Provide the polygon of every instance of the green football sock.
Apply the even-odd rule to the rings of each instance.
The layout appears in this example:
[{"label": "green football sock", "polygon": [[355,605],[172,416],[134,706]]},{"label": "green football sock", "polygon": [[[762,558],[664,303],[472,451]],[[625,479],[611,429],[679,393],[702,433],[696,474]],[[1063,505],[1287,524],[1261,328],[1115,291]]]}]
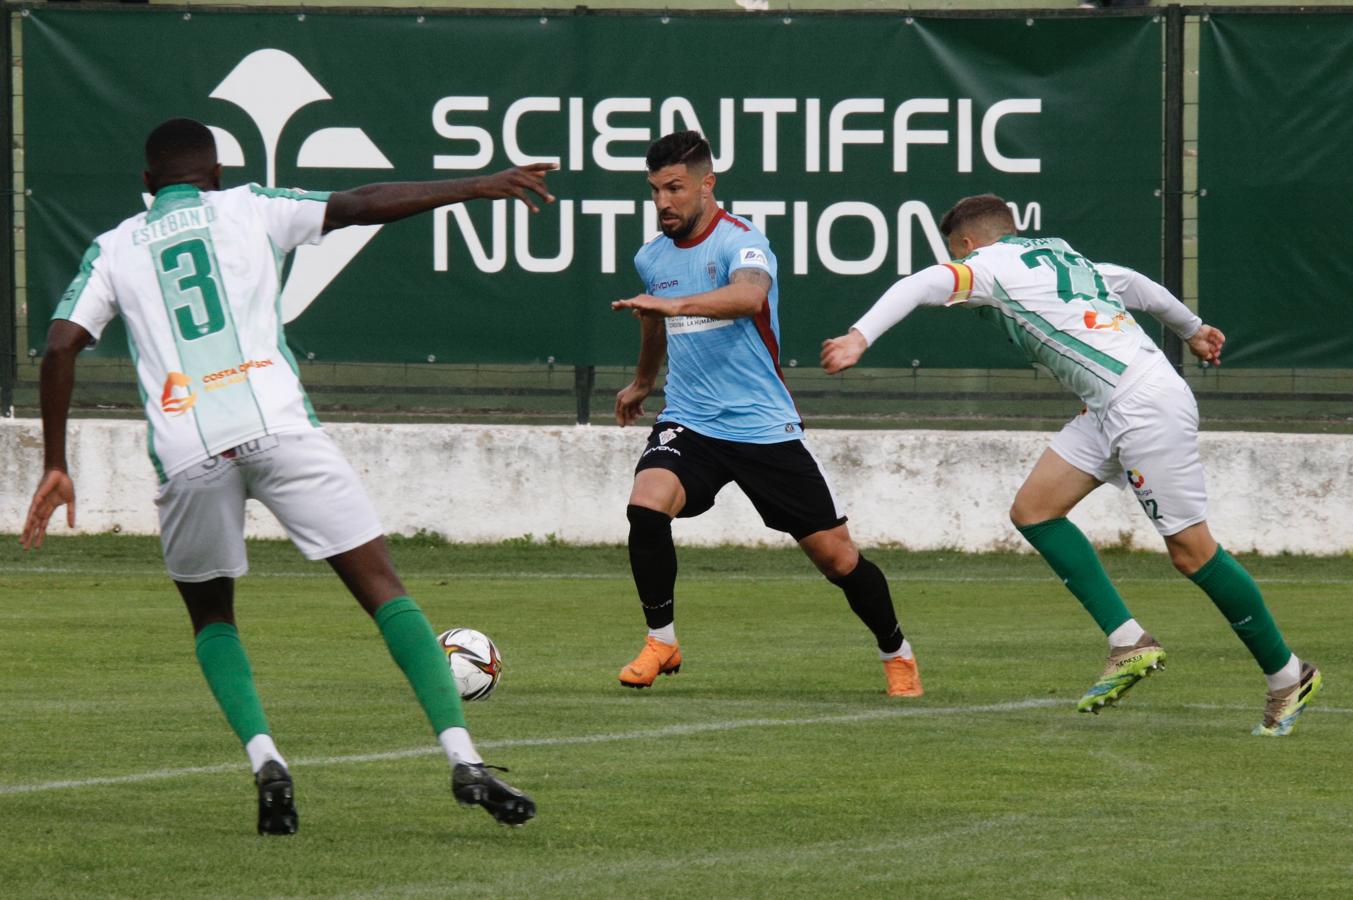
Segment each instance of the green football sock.
[{"label": "green football sock", "polygon": [[1266,676],[1281,669],[1289,660],[1291,653],[1266,606],[1259,588],[1250,574],[1219,545],[1216,554],[1200,570],[1188,577],[1205,591],[1252,654]]},{"label": "green football sock", "polygon": [[437,735],[451,727],[465,727],[465,720],[459,695],[446,658],[426,617],[412,598],[405,596],[393,599],[378,608],[374,617],[392,657],[403,671]]},{"label": "green football sock", "polygon": [[256,690],[248,658],[234,625],[226,623],[214,623],[203,628],[196,636],[196,655],[207,682],[229,724],[244,745],[256,735],[269,733],[268,723]]},{"label": "green football sock", "polygon": [[1078,527],[1063,517],[1017,528],[1042,556],[1107,635],[1132,618],[1121,597],[1109,579],[1093,547]]}]

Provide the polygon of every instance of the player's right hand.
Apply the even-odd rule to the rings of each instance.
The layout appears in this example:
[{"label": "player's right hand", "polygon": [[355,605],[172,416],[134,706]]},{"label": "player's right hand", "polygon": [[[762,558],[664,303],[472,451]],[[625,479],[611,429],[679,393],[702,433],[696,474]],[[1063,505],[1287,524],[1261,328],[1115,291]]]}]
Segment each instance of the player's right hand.
[{"label": "player's right hand", "polygon": [[615,412],[617,423],[622,427],[632,424],[644,415],[643,402],[650,393],[651,388],[644,388],[635,381],[618,392],[617,396]]},{"label": "player's right hand", "polygon": [[481,197],[489,199],[495,199],[515,197],[525,203],[532,212],[539,212],[538,207],[527,192],[529,190],[543,199],[545,203],[554,203],[555,199],[546,186],[545,177],[549,172],[558,168],[556,163],[535,163],[527,165],[506,169],[482,178],[480,185]]},{"label": "player's right hand", "polygon": [[824,341],[820,357],[822,368],[829,374],[834,374],[854,366],[868,348],[868,343],[860,332],[853,329],[847,334]]},{"label": "player's right hand", "polygon": [[1226,339],[1224,334],[1218,329],[1204,323],[1187,342],[1190,350],[1196,357],[1214,366],[1220,366],[1221,351]]},{"label": "player's right hand", "polygon": [[36,490],[28,511],[21,537],[21,545],[26,550],[41,546],[50,519],[56,509],[63,505],[67,506],[67,525],[73,529],[75,525],[75,494],[72,480],[66,472],[59,469],[48,469]]}]

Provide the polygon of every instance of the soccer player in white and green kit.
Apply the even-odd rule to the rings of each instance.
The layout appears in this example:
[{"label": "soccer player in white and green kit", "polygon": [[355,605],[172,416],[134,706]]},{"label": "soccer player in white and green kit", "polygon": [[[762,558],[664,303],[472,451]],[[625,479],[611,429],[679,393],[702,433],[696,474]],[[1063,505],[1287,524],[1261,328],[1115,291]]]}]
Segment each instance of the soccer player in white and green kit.
[{"label": "soccer player in white and green kit", "polygon": [[1020,238],[1006,202],[992,194],[961,199],[939,224],[955,262],[925,268],[891,287],[845,335],[823,342],[822,365],[831,374],[853,366],[883,333],[920,306],[966,305],[1002,331],[1015,346],[1082,398],[1087,408],[1060,431],[1018,491],[1011,510],[1012,521],[1062,579],[1108,637],[1109,655],[1104,673],[1079,700],[1078,710],[1092,713],[1112,703],[1165,660],[1165,650],[1132,616],[1105,572],[1090,542],[1065,515],[1103,482],[1130,488],[1166,543],[1173,564],[1209,596],[1258,663],[1268,682],[1267,705],[1256,735],[1285,736],[1321,686],[1320,670],[1289,651],[1251,575],[1214,540],[1207,526],[1204,475],[1197,448],[1198,410],[1190,389],[1132,317],[1133,310],[1149,313],[1178,335],[1198,358],[1218,364],[1225,338],[1160,285],[1127,268],[1088,261],[1060,238]]},{"label": "soccer player in white and green kit", "polygon": [[462,804],[478,804],[504,824],[521,825],[535,814],[534,801],[487,771],[470,738],[450,669],[427,619],[394,570],[376,514],[355,472],[319,426],[283,334],[280,307],[282,266],[288,252],[347,225],[384,223],[471,198],[517,197],[536,209],[527,192],[552,200],[544,184],[545,165],[450,181],[377,184],[331,194],[244,186],[223,191],[214,140],[208,128],[191,119],[170,119],[147,137],[145,187],[155,198],[150,207],[93,240],[54,315],[40,376],[45,472],[35,492],[21,536],[24,548],[39,547],[51,516],[64,503],[69,526],[75,524],[75,489],[67,472],[65,435],[77,354],[97,339],[114,316],[122,315],[149,424],[148,445],[160,485],[157,497],[164,559],[192,618],[198,661],[214,696],[249,757],[258,792],[260,834],[290,834],[298,830],[293,781],[268,725],[233,615],[233,581],[248,572],[243,535],[246,498],[256,498],[271,510],[306,558],[326,559],[376,624],[394,660],[402,668],[452,765],[452,793]]}]

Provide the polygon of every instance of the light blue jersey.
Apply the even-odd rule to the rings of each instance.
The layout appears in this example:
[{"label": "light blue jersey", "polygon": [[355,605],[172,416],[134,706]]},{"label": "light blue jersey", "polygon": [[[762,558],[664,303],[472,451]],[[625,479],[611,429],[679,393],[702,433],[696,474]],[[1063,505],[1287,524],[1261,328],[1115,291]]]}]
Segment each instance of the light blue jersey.
[{"label": "light blue jersey", "polygon": [[660,298],[680,298],[725,287],[736,269],[755,268],[767,272],[772,280],[767,302],[756,315],[733,319],[681,316],[666,318],[668,371],[665,388],[666,405],[658,420],[677,422],[709,437],[748,443],[773,443],[802,438],[802,423],[779,366],[778,286],[775,258],[764,235],[748,222],[721,211],[703,233],[677,242],[661,234],[648,242],[636,254],[635,265],[647,293]]}]

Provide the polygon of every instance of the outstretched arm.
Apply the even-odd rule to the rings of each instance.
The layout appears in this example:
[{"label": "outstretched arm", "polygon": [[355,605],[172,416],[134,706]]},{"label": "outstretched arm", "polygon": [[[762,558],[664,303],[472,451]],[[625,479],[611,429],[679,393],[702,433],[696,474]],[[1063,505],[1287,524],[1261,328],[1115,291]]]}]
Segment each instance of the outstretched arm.
[{"label": "outstretched arm", "polygon": [[1213,365],[1220,365],[1220,355],[1226,336],[1218,329],[1205,323],[1166,288],[1134,270],[1112,264],[1097,263],[1096,267],[1105,278],[1110,289],[1123,299],[1125,307],[1131,310],[1145,312],[1162,323],[1187,344],[1191,352],[1197,357]]},{"label": "outstretched arm", "polygon": [[680,298],[666,299],[644,294],[612,303],[612,310],[629,309],[637,316],[699,316],[716,319],[730,319],[754,315],[760,312],[767,302],[772,282],[770,274],[764,270],[751,266],[733,270],[728,284],[715,290]]},{"label": "outstretched arm", "polygon": [[538,211],[532,192],[548,204],[556,200],[545,185],[545,176],[558,166],[542,163],[508,169],[489,175],[438,181],[379,183],[333,193],[327,202],[323,227],[324,232],[352,225],[368,225],[388,223],[439,207],[472,199],[498,199],[514,197],[521,200],[534,212]]},{"label": "outstretched arm", "polygon": [[920,306],[941,306],[956,296],[954,269],[940,263],[894,283],[852,327],[847,334],[824,341],[821,353],[821,365],[828,374],[835,374],[855,365],[867,349],[880,336]]},{"label": "outstretched arm", "polygon": [[81,326],[66,320],[55,320],[51,326],[40,372],[40,399],[44,439],[44,474],[32,498],[21,536],[21,544],[26,550],[41,546],[50,518],[60,506],[67,505],[67,525],[75,526],[75,494],[73,484],[67,472],[66,451],[66,429],[78,353],[93,341],[92,335]]}]

